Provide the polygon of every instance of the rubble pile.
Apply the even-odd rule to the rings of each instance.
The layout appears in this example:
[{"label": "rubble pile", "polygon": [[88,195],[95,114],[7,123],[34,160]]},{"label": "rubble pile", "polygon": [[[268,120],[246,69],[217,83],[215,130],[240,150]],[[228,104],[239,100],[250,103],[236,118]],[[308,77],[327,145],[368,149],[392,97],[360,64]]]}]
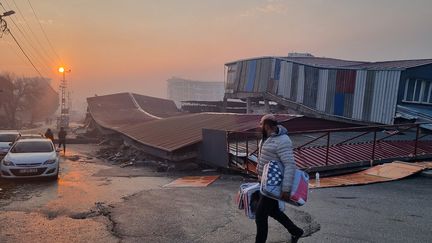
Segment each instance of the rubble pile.
[{"label": "rubble pile", "polygon": [[144,165],[155,166],[158,172],[165,172],[175,167],[171,164],[165,161],[157,161],[150,159],[148,155],[142,151],[130,146],[123,144],[119,146],[105,146],[100,149],[97,153],[97,158],[104,160],[110,163],[119,165],[120,167],[124,167],[138,165]]}]

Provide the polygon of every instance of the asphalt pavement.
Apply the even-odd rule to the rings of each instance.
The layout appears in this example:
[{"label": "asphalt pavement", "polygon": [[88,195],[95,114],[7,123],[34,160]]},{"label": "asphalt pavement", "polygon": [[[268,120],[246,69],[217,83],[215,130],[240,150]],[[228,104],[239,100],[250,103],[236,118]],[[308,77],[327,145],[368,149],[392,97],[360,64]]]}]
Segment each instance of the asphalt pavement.
[{"label": "asphalt pavement", "polygon": [[[163,186],[188,172],[164,174],[156,172],[154,168],[143,166],[133,166],[122,168],[99,160],[94,157],[97,146],[81,145],[70,145],[71,149],[61,163],[60,179],[55,182],[35,180],[13,181],[0,180],[0,242],[254,242],[255,228],[254,221],[247,219],[243,211],[236,209],[235,197],[238,187],[244,180],[241,176],[223,174],[219,180],[207,187],[201,188],[168,188]],[[286,212],[289,217],[306,231],[306,236],[298,242],[432,242],[432,233],[430,229],[432,214],[432,179],[428,177],[414,176],[404,180],[372,185],[311,190],[307,205],[300,207],[287,206]],[[290,234],[273,220],[269,219],[269,242],[289,242]],[[79,159],[72,159],[77,154]],[[194,175],[200,172],[189,172]]]}]

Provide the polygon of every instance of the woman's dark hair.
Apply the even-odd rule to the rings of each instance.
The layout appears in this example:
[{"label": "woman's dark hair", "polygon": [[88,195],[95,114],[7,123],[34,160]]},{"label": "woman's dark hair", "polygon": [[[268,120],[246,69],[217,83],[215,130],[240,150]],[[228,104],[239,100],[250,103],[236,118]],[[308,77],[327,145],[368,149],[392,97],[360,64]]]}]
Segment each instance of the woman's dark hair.
[{"label": "woman's dark hair", "polygon": [[263,121],[263,125],[269,125],[271,127],[276,127],[278,124],[278,122],[274,120],[267,119]]}]

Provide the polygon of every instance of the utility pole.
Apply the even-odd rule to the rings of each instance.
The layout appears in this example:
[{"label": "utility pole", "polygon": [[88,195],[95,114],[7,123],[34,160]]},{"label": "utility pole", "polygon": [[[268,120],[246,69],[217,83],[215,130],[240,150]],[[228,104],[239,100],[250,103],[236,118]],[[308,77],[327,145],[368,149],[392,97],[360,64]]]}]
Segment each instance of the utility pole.
[{"label": "utility pole", "polygon": [[60,67],[58,70],[62,75],[62,79],[60,85],[60,91],[61,95],[60,100],[61,103],[60,116],[57,121],[57,128],[59,129],[62,127],[66,129],[69,127],[69,109],[66,95],[67,91],[67,81],[65,75],[66,72],[71,72],[71,70],[66,71],[64,67]]}]

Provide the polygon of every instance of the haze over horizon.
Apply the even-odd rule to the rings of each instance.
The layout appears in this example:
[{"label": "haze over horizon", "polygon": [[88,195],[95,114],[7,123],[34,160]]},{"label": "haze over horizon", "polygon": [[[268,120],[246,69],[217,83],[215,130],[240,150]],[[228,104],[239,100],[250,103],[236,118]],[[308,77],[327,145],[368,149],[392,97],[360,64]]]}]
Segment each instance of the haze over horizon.
[{"label": "haze over horizon", "polygon": [[[348,0],[308,0],[304,1],[276,0],[203,1],[193,0],[156,2],[145,0],[109,1],[96,0],[92,1],[41,0],[32,2],[42,25],[54,47],[64,63],[36,64],[43,74],[53,79],[52,86],[57,89],[60,76],[56,70],[58,66],[65,65],[73,71],[68,76],[76,104],[83,103],[85,98],[89,96],[129,91],[151,96],[166,97],[166,80],[174,76],[197,80],[224,81],[224,63],[240,59],[258,56],[283,56],[291,52],[309,52],[316,56],[366,61],[432,58],[432,35],[430,24],[432,20],[432,1],[426,0],[405,1],[401,0],[360,1]],[[0,71],[12,72],[18,75],[37,76],[9,35],[0,38]],[[0,0],[7,9],[20,10],[40,40],[45,40],[26,0],[8,0]],[[26,49],[31,50],[10,20],[11,17],[23,30],[26,26],[20,15],[5,17],[9,27]]]}]

